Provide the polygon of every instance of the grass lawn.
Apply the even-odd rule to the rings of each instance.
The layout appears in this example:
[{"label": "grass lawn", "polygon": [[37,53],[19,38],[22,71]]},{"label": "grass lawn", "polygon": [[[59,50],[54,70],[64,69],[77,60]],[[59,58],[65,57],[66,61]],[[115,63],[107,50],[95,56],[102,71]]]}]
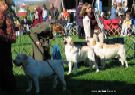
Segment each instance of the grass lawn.
[{"label": "grass lawn", "polygon": [[[77,73],[78,74],[72,74],[68,76],[66,74],[68,70],[68,66],[66,64],[65,67],[65,78],[67,82],[67,90],[66,92],[62,92],[61,88],[61,84],[59,84],[57,89],[52,89],[52,79],[47,78],[42,80],[41,80],[40,84],[41,88],[41,95],[135,95],[135,60],[133,57],[134,52],[135,52],[133,49],[134,48],[133,44],[132,39],[134,39],[135,37],[125,37],[125,42],[129,66],[130,67],[126,69],[122,67],[120,67],[120,63],[117,61],[110,61],[105,63],[106,65],[105,69],[100,71],[99,73],[95,73],[95,70],[93,70],[88,66],[80,65],[78,70]],[[25,89],[27,88],[27,83],[24,72],[23,72],[22,68],[14,66],[14,71],[13,69],[17,82],[17,88],[16,92],[12,94],[13,95],[34,95],[34,87],[31,93],[25,93]],[[26,53],[30,55],[31,55],[31,40],[26,36],[22,36],[22,39],[18,38],[17,42],[13,45],[13,58],[15,57],[17,52]],[[63,39],[61,38],[59,38],[55,40],[51,40],[51,46],[55,44],[56,43],[58,44],[61,50],[62,55],[63,59],[65,59],[64,50]],[[72,36],[73,40],[76,41],[81,41],[83,40],[79,40],[76,36]],[[2,95],[2,93],[0,93],[0,95]],[[11,95],[11,94],[12,93],[8,94],[9,95]]]}]

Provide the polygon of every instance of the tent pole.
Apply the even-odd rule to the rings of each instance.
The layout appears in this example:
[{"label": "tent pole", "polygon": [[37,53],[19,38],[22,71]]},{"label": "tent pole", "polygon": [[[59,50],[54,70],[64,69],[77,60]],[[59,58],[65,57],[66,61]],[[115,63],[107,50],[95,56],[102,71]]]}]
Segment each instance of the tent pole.
[{"label": "tent pole", "polygon": [[64,7],[64,5],[63,0],[61,0],[62,6],[63,9]]}]

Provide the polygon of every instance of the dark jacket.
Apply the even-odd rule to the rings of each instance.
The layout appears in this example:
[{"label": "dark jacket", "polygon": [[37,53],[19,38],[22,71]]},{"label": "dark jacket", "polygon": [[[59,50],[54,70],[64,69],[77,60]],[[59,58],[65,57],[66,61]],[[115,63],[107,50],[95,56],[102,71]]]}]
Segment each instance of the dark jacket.
[{"label": "dark jacket", "polygon": [[[47,29],[46,27],[47,30],[41,31],[32,31],[30,35],[31,39],[32,39],[33,53],[33,57],[37,60],[46,60],[51,58],[50,54],[50,50],[49,37],[51,33],[49,32],[51,32],[51,28],[49,26],[48,24],[50,23],[46,23],[45,27],[46,25]],[[36,43],[37,41],[41,43],[41,46],[38,46]],[[49,31],[49,27],[50,29]]]},{"label": "dark jacket", "polygon": [[58,9],[56,8],[52,8],[50,9],[49,10],[49,15],[51,16],[52,20],[57,20],[59,15]]},{"label": "dark jacket", "polygon": [[97,27],[97,22],[95,16],[94,17],[94,12],[93,12],[88,15],[90,20],[90,24],[92,31],[95,27],[96,25]]},{"label": "dark jacket", "polygon": [[1,88],[5,90],[5,91],[8,90],[13,91],[13,89],[15,89],[16,85],[15,76],[14,78],[13,71],[12,56],[11,49],[11,45],[14,41],[15,43],[16,37],[13,27],[13,21],[11,21],[10,16],[9,18],[6,13],[6,16],[7,17],[5,17],[4,16],[3,13],[0,12],[0,14],[2,14],[1,16],[4,17],[2,20],[1,18],[0,21],[1,21],[0,24],[0,90]]},{"label": "dark jacket", "polygon": [[80,12],[82,7],[78,6],[76,10],[76,21],[77,25],[83,27],[83,18],[84,17],[80,16]]}]

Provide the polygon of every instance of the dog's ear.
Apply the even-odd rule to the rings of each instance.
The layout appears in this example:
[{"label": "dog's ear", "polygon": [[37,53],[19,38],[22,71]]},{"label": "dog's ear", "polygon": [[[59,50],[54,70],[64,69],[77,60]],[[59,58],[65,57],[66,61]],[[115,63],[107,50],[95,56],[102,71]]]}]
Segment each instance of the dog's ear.
[{"label": "dog's ear", "polygon": [[66,38],[70,41],[72,41],[72,38],[69,36]]},{"label": "dog's ear", "polygon": [[70,42],[70,45],[73,46],[75,44],[72,42]]},{"label": "dog's ear", "polygon": [[94,38],[93,45],[97,45],[95,44],[97,43],[95,39]]},{"label": "dog's ear", "polygon": [[64,45],[68,44],[67,43],[67,36],[64,36],[63,39]]},{"label": "dog's ear", "polygon": [[88,39],[87,45],[94,46],[96,45],[96,40],[93,38],[89,38],[91,39]]},{"label": "dog's ear", "polygon": [[67,38],[68,42],[70,45],[74,45],[73,41],[72,43],[72,39],[69,35]]},{"label": "dog's ear", "polygon": [[94,46],[96,45],[96,40],[94,39],[91,40],[91,45]]}]

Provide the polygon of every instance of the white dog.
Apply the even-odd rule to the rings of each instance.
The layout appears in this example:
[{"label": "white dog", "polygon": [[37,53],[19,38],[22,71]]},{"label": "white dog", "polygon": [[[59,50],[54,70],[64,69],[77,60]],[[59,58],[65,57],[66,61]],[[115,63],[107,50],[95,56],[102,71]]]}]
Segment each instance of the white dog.
[{"label": "white dog", "polygon": [[59,78],[63,85],[63,90],[66,90],[66,82],[64,78],[64,69],[62,63],[62,61],[60,60],[55,60],[39,61],[35,60],[31,57],[30,57],[25,54],[18,54],[14,61],[15,65],[20,66],[22,66],[25,73],[28,78],[28,89],[25,91],[27,92],[31,91],[32,87],[32,81],[33,79],[35,86],[37,95],[40,91],[39,84],[39,79],[44,77],[48,77],[52,75],[54,75],[55,79],[54,77],[54,83],[53,87],[55,88],[57,85],[57,77]]},{"label": "white dog", "polygon": [[96,68],[96,72],[99,72],[98,65],[96,63],[95,54],[94,53],[94,49],[87,46],[77,46],[73,45],[72,39],[69,37],[68,37],[64,39],[65,48],[65,52],[66,58],[69,63],[68,66],[69,64],[69,69],[68,74],[70,74],[72,70],[72,66],[74,62],[74,68],[76,71],[77,67],[77,62],[83,61],[87,61],[88,60],[93,62]]},{"label": "white dog", "polygon": [[[92,38],[90,40],[89,38],[88,44],[89,46],[93,46],[94,47],[94,51],[96,55],[97,56],[102,60],[100,61],[104,61],[106,59],[115,58],[119,58],[119,62],[120,60],[122,67],[124,64],[127,68],[128,67],[128,63],[126,59],[126,56],[125,49],[124,45],[119,43],[113,44],[109,44],[98,42],[96,42],[96,40]],[[102,65],[104,65],[103,63]]]},{"label": "white dog", "polygon": [[98,42],[102,42],[103,44],[105,36],[105,35],[97,26],[94,30],[93,38]]}]

